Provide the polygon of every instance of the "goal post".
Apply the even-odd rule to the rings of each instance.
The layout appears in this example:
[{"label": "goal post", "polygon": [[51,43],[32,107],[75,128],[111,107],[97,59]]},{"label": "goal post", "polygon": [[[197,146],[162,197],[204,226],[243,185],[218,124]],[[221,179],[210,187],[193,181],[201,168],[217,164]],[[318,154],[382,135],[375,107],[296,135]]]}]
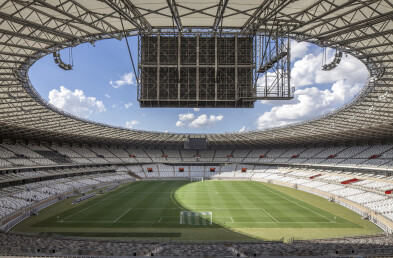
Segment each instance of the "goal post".
[{"label": "goal post", "polygon": [[187,225],[212,225],[212,212],[209,211],[205,212],[184,211],[183,211],[181,211],[180,214],[180,224]]},{"label": "goal post", "polygon": [[204,178],[202,177],[191,177],[190,180],[193,181],[204,181]]}]

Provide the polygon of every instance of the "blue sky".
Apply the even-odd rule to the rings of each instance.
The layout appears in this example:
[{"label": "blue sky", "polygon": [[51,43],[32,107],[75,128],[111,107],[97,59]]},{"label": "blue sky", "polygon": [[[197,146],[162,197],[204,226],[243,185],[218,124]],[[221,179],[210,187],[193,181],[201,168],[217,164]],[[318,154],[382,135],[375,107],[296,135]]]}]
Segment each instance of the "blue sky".
[{"label": "blue sky", "polygon": [[[32,83],[42,97],[54,105],[72,114],[98,122],[140,130],[187,133],[218,133],[264,129],[303,121],[329,112],[351,100],[363,86],[367,78],[367,70],[359,61],[349,56],[344,58],[337,68],[329,72],[321,71],[322,55],[322,49],[307,43],[300,43],[292,42],[292,63],[291,84],[296,87],[295,98],[290,101],[259,101],[253,109],[184,109],[140,108],[137,99],[137,90],[125,41],[112,39],[96,42],[94,47],[90,44],[84,44],[73,48],[74,66],[73,71],[64,71],[55,64],[51,55],[45,57],[35,63],[30,70],[29,75]],[[136,36],[129,39],[135,61],[137,57],[137,45]],[[61,53],[63,61],[68,62],[68,50],[63,50]],[[335,51],[329,51],[329,56],[333,55]]]}]

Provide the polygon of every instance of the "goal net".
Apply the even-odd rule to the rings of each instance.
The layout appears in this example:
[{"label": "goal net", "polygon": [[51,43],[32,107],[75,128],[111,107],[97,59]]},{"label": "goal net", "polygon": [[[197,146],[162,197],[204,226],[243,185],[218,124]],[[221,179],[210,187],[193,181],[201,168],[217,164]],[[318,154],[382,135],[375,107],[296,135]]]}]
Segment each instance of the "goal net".
[{"label": "goal net", "polygon": [[203,181],[203,177],[191,177],[190,180],[193,181]]},{"label": "goal net", "polygon": [[191,225],[211,225],[212,223],[212,212],[199,212],[185,211],[181,211],[180,214],[180,224]]}]

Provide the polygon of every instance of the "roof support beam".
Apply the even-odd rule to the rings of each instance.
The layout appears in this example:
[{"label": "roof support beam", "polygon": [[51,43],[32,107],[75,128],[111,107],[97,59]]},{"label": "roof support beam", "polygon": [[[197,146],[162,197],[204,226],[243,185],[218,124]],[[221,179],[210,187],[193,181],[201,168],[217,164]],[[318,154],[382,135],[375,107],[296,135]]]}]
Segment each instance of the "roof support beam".
[{"label": "roof support beam", "polygon": [[[333,8],[328,11],[324,12],[324,13],[309,20],[305,22],[291,30],[292,31],[294,31],[298,29],[314,22],[320,20],[324,17],[329,15],[350,5],[358,1],[359,0],[351,0],[339,5],[340,6],[335,5],[335,8]],[[311,28],[310,28],[305,31],[303,31],[303,33],[308,31],[314,28],[315,27]],[[321,4],[322,4],[326,1],[321,1],[316,5]],[[303,14],[310,14],[307,12],[303,12]],[[323,21],[324,24],[327,21]],[[337,19],[337,17],[333,18],[336,19]],[[333,6],[332,3],[331,5]],[[377,0],[373,0],[375,1]],[[312,16],[314,16],[313,14]]]},{"label": "roof support beam", "polygon": [[[71,23],[79,23],[90,27],[102,33],[102,34],[106,34],[110,35],[114,38],[117,37],[113,34],[109,33],[108,31],[104,29],[104,24],[113,31],[116,31],[116,28],[111,25],[111,24],[104,21],[99,17],[88,10],[84,7],[79,4],[74,2],[73,4],[79,8],[85,11],[87,13],[82,14],[77,17],[65,11],[61,7],[63,6],[54,6],[42,0],[35,0],[35,3],[40,5],[46,8],[48,8],[70,18],[72,22],[62,20],[70,26],[71,26]],[[32,10],[42,13],[38,7],[33,7],[29,4],[24,1],[20,0],[13,0],[21,5],[28,6]],[[97,19],[92,22],[85,21],[81,16],[85,17],[91,15],[91,17]],[[52,18],[58,20],[54,16],[47,16]],[[74,28],[78,26],[72,26]],[[98,26],[101,24],[101,27]]]},{"label": "roof support beam", "polygon": [[5,46],[15,48],[27,50],[39,52],[44,52],[48,53],[53,51],[51,50],[42,48],[27,46],[29,45],[22,45],[14,44],[6,42],[0,42],[0,47],[1,45]]},{"label": "roof support beam", "polygon": [[2,29],[0,27],[0,33],[20,38],[42,43],[50,45],[58,45],[73,46],[69,43],[57,41],[52,40],[38,37],[20,33]]},{"label": "roof support beam", "polygon": [[121,1],[134,16],[133,18],[139,20],[140,22],[148,32],[152,30],[152,26],[151,25],[148,21],[140,12],[137,7],[133,4],[132,4],[130,0],[121,0]]},{"label": "roof support beam", "polygon": [[16,57],[31,58],[37,58],[33,55],[24,54],[18,53],[12,53],[8,52],[0,51],[0,56],[9,56]]},{"label": "roof support beam", "polygon": [[17,23],[21,25],[39,30],[54,35],[64,38],[68,40],[74,40],[78,39],[81,40],[81,38],[64,32],[59,31],[53,28],[47,26],[41,25],[32,21],[31,21],[14,16],[16,15],[11,15],[1,12],[0,13],[0,18],[4,19],[5,20]]},{"label": "roof support beam", "polygon": [[262,14],[263,10],[267,8],[273,1],[274,0],[264,0],[258,8],[248,20],[243,24],[242,29],[243,30],[245,29],[257,19],[258,19],[261,14]]},{"label": "roof support beam", "polygon": [[183,29],[182,23],[181,21],[175,0],[166,0],[169,8],[172,15],[172,18],[176,24],[178,31],[182,31]]},{"label": "roof support beam", "polygon": [[140,13],[136,14],[134,12],[135,10],[129,8],[123,0],[101,0],[109,6],[114,10],[122,17],[138,29],[142,31],[148,31],[152,28],[150,26],[150,28],[144,24],[142,19],[137,19],[133,18],[136,16],[140,16]]},{"label": "roof support beam", "polygon": [[[306,38],[303,40],[308,40],[314,38],[318,38],[323,41],[331,39],[331,38],[340,36],[344,34],[360,30],[367,27],[393,19],[393,11],[392,11],[379,16],[362,20],[358,22],[348,24],[348,25],[341,27],[339,27],[333,30],[327,30],[324,32]],[[325,36],[321,38],[320,39],[321,36]]]},{"label": "roof support beam", "polygon": [[[276,19],[272,17],[274,17],[278,14],[288,5],[293,2],[290,0],[282,0],[280,1],[272,0],[267,3],[268,2],[264,1],[253,16],[259,18],[252,18],[247,21],[242,27],[242,30],[255,30],[259,28],[261,26],[267,23],[267,21],[272,20],[274,21]],[[256,23],[255,22],[254,24],[255,20],[259,20]],[[263,17],[260,16],[264,13]]]},{"label": "roof support beam", "polygon": [[[217,31],[218,27],[222,21],[223,20],[223,16],[226,8],[229,1],[230,0],[220,0],[220,3],[217,9],[217,12],[213,27],[214,30]],[[166,0],[168,1],[170,0]]]},{"label": "roof support beam", "polygon": [[361,42],[361,41],[378,37],[382,36],[387,35],[393,34],[393,29],[391,29],[389,30],[382,31],[372,34],[368,34],[363,36],[357,37],[355,37],[348,39],[340,41],[333,41],[329,43],[323,44],[321,44],[325,47],[338,46],[338,45],[343,46],[353,43]]}]

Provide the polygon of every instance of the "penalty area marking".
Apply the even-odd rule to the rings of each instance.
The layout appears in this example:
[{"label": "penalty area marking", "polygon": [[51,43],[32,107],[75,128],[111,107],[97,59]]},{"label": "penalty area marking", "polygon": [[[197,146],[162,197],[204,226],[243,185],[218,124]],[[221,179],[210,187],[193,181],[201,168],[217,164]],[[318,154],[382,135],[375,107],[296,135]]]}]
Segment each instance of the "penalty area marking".
[{"label": "penalty area marking", "polygon": [[126,211],[115,220],[112,222],[116,222],[131,210],[133,209],[131,208],[130,208]]},{"label": "penalty area marking", "polygon": [[[107,200],[119,195],[120,194],[127,191],[124,190],[129,190],[129,189],[134,187],[140,184],[135,184],[131,186],[131,187],[123,189],[123,190],[115,194],[108,196],[108,197],[101,200],[81,210],[77,211],[77,212],[70,215],[66,217],[61,219],[64,223],[66,219],[71,217],[75,215],[83,212]],[[60,221],[59,219],[58,223]]]},{"label": "penalty area marking", "polygon": [[276,219],[269,213],[263,208],[261,206],[260,210],[261,209],[270,217],[274,220],[274,221],[279,223],[280,222]]},{"label": "penalty area marking", "polygon": [[[303,206],[304,205],[298,204],[298,203],[287,198],[279,194],[274,192],[269,189],[263,188],[263,189],[268,191],[284,199],[297,205],[302,208],[307,210],[315,214],[320,216],[321,217],[326,219],[329,220],[329,223],[336,223],[336,222],[330,219],[323,215],[319,214],[319,213],[312,210],[308,208]],[[256,184],[259,186],[262,186],[258,184]],[[316,206],[311,205],[314,207]],[[316,208],[320,209],[317,207],[316,207]]]}]

